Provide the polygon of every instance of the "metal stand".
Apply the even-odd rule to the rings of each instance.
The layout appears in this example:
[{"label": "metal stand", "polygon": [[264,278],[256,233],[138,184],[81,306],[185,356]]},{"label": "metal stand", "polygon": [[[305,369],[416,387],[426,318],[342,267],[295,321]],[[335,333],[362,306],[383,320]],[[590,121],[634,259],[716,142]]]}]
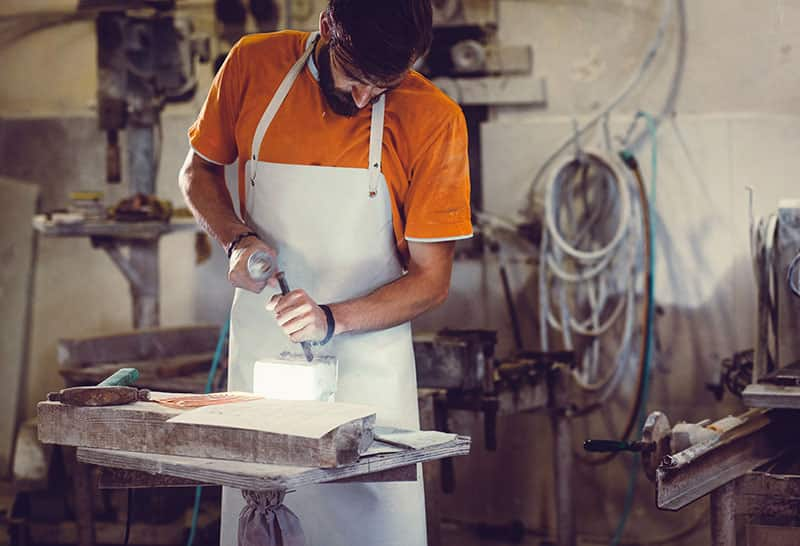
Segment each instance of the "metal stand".
[{"label": "metal stand", "polygon": [[710,496],[711,508],[711,542],[712,546],[735,546],[736,542],[735,515],[735,480],[725,484],[712,492]]},{"label": "metal stand", "polygon": [[555,499],[557,519],[557,528],[556,545],[561,546],[575,546],[576,542],[572,480],[573,457],[571,432],[569,420],[565,414],[565,404],[566,392],[564,375],[559,367],[554,367],[551,373],[550,393],[552,409],[551,418],[551,425],[553,437],[553,458],[555,489]]}]

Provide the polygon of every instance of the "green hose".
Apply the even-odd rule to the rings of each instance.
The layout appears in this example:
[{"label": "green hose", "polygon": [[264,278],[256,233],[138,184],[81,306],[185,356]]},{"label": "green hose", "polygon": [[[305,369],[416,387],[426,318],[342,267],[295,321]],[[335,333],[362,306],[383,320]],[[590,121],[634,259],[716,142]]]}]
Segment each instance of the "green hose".
[{"label": "green hose", "polygon": [[[650,212],[650,269],[652,273],[649,277],[646,290],[649,303],[645,337],[645,357],[643,375],[642,399],[639,410],[638,423],[638,430],[641,431],[646,418],[646,405],[649,392],[650,368],[652,357],[654,317],[655,239],[655,225],[653,211],[656,198],[657,163],[657,151],[656,128],[655,120],[649,113],[639,112],[636,117],[645,117],[651,140],[651,187],[648,205]],[[624,503],[623,511],[611,542],[611,546],[617,546],[621,540],[624,529],[632,509],[639,469],[640,457],[639,453],[635,453],[630,467],[629,480]],[[622,153],[630,154],[630,151],[626,150]]]},{"label": "green hose", "polygon": [[[210,370],[208,376],[204,391],[205,394],[210,393],[213,385],[213,381],[216,374],[226,340],[228,335],[230,320],[228,316],[221,328]],[[202,486],[196,486],[194,504],[190,532],[186,546],[192,546],[196,533],[200,505],[202,492]]]}]

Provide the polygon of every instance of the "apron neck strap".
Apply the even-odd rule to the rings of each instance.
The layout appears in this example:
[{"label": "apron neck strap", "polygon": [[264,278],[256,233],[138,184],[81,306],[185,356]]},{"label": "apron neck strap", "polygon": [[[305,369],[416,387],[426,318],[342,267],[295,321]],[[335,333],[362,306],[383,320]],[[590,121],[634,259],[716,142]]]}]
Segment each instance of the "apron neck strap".
[{"label": "apron neck strap", "polygon": [[[319,38],[319,33],[314,33],[310,38],[307,48],[284,77],[264,112],[258,124],[252,141],[250,158],[253,162],[253,172],[250,180],[255,179],[259,152],[266,132],[296,79],[311,55]],[[369,151],[369,196],[374,197],[377,193],[380,180],[385,106],[385,94],[372,104]]]},{"label": "apron neck strap", "polygon": [[251,159],[257,161],[260,148],[265,134],[276,114],[283,102],[297,77],[305,65],[308,59],[311,55],[319,38],[319,32],[313,34],[305,51],[285,76],[263,114],[256,129],[252,143],[251,150]]},{"label": "apron neck strap", "polygon": [[380,180],[381,168],[382,146],[384,122],[385,100],[385,94],[372,104],[371,126],[369,150],[369,196],[374,197],[377,193],[378,185]]}]

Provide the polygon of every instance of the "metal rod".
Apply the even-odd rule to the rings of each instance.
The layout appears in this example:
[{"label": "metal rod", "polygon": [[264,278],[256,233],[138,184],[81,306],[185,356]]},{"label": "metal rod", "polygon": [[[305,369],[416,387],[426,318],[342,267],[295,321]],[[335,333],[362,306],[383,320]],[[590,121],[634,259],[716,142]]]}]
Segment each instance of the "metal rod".
[{"label": "metal rod", "polygon": [[128,169],[129,185],[132,193],[139,193],[150,195],[155,194],[155,180],[156,176],[155,169],[155,138],[153,125],[138,126],[130,125],[126,129],[126,145],[128,153]]},{"label": "metal rod", "polygon": [[131,266],[137,273],[141,280],[140,284],[130,284],[133,303],[133,322],[136,329],[155,327],[159,325],[159,252],[158,241],[137,241],[131,243],[129,262]]},{"label": "metal rod", "polygon": [[[284,272],[281,271],[276,274],[276,277],[279,283],[281,290],[282,295],[285,295],[289,293],[290,289],[286,280]],[[310,343],[306,341],[300,342],[305,357],[308,362],[312,362],[314,357],[312,351],[310,347]]]},{"label": "metal rod", "polygon": [[510,287],[507,271],[504,263],[501,262],[500,268],[500,273],[502,285],[514,337],[516,349],[521,351],[523,348],[523,342],[517,313]]},{"label": "metal rod", "polygon": [[572,487],[573,453],[570,423],[562,407],[566,397],[566,388],[564,374],[558,370],[554,370],[551,386],[551,423],[553,438],[553,447],[556,513],[557,517],[556,528],[557,535],[555,543],[559,546],[575,546],[576,540]]}]

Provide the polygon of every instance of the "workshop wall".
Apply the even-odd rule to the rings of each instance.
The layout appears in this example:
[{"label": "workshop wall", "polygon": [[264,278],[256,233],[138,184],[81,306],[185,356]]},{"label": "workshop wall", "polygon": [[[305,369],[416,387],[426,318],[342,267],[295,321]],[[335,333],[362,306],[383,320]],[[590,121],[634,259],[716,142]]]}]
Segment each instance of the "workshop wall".
[{"label": "workshop wall", "polygon": [[[800,3],[777,0],[708,0],[686,3],[687,55],[675,116],[666,120],[658,131],[658,238],[657,299],[663,311],[658,320],[659,350],[649,409],[664,409],[673,420],[718,417],[739,408],[730,395],[719,405],[703,386],[717,380],[719,359],[752,345],[754,299],[748,245],[746,184],[755,188],[755,218],[774,209],[780,196],[798,196],[796,175],[790,163],[800,148]],[[482,130],[484,193],[487,211],[521,220],[534,170],[572,133],[572,116],[583,122],[617,93],[637,68],[661,18],[663,2],[558,0],[501,0],[499,36],[503,44],[531,44],[534,48],[534,78],[547,78],[547,108],[496,107]],[[0,175],[40,185],[40,211],[65,206],[69,190],[103,189],[108,205],[127,194],[126,182],[112,187],[104,182],[104,137],[97,129],[93,110],[96,81],[94,25],[82,21],[27,32],[20,22],[0,40],[0,67],[4,73],[0,94]],[[39,239],[24,407],[30,416],[47,391],[60,387],[55,350],[57,338],[111,333],[131,327],[131,306],[126,282],[107,257],[83,239]],[[519,416],[499,421],[497,452],[483,450],[481,417],[458,413],[452,418],[451,429],[473,435],[474,455],[457,461],[457,493],[443,504],[447,516],[456,521],[503,523],[519,518],[532,530],[552,535],[554,524],[549,422],[544,414]],[[161,323],[167,325],[224,321],[231,292],[225,280],[225,258],[216,246],[210,262],[196,267],[192,233],[165,236],[161,244]],[[449,302],[416,323],[417,329],[488,328],[500,330],[500,355],[512,351],[511,335],[494,256],[457,262]],[[628,472],[628,456],[598,469],[575,465],[577,522],[584,545],[607,543],[621,512]],[[185,130],[202,104],[211,69],[203,65],[201,91],[192,103],[168,107],[163,116],[164,145],[157,185],[159,195],[181,205],[175,176],[186,152]],[[638,109],[658,113],[671,85],[677,46],[675,25],[671,24],[650,74],[612,116],[611,131],[620,135]],[[686,527],[703,512],[703,502],[676,515],[654,510],[651,487],[641,480],[626,537],[666,535]],[[511,275],[527,347],[537,347],[535,268],[524,248],[511,248]],[[613,437],[625,414],[633,388],[632,379],[599,415],[574,424],[575,449],[586,436]],[[211,9],[193,9],[199,28],[213,29]],[[650,142],[637,151],[648,181]],[[682,544],[704,543],[706,526]],[[479,544],[464,531],[460,544]]]},{"label": "workshop wall", "polygon": [[[656,366],[648,408],[665,410],[672,420],[714,418],[742,409],[729,393],[720,405],[704,386],[718,381],[720,359],[753,345],[755,299],[750,259],[746,184],[754,188],[755,219],[776,209],[779,197],[799,197],[796,173],[786,167],[800,148],[800,76],[797,53],[800,42],[800,4],[779,1],[686,2],[687,37],[686,62],[674,117],[669,115],[658,131],[657,245],[656,296],[658,305]],[[496,107],[482,129],[484,194],[486,211],[514,220],[524,220],[531,183],[538,168],[573,132],[573,116],[582,124],[614,98],[638,68],[659,24],[664,3],[624,1],[591,2],[509,1],[500,3],[500,43],[534,46],[534,78],[547,78],[548,108]],[[473,435],[474,455],[457,462],[460,492],[457,503],[446,504],[452,519],[506,523],[517,517],[533,530],[552,535],[555,522],[551,497],[553,491],[549,421],[542,415],[506,418],[499,424],[497,453],[488,453],[481,446],[482,419],[464,414],[452,423],[453,429]],[[449,304],[424,323],[431,327],[452,316],[449,327],[499,327],[506,352],[513,347],[495,259],[489,256],[478,274],[474,263],[458,263],[454,276],[455,281]],[[584,544],[607,544],[619,519],[627,486],[630,457],[624,456],[601,468],[576,464],[574,475],[577,523]],[[614,112],[610,121],[612,135],[622,135],[638,109],[658,114],[670,90],[676,62],[677,32],[673,19],[653,66],[635,92]],[[703,516],[704,502],[673,515],[654,508],[652,487],[641,478],[625,536],[633,542],[668,536],[689,528]],[[592,419],[576,419],[573,429],[575,451],[586,437],[616,437],[623,425],[633,392],[633,372],[625,389]],[[532,320],[522,322],[527,345],[536,348],[536,278],[534,265],[517,264],[512,273],[520,313]],[[700,544],[708,541],[707,520],[674,544]],[[649,139],[636,151],[648,185],[651,176]],[[582,141],[585,147],[603,149],[599,130]],[[491,310],[465,313],[465,309],[479,309],[475,296],[486,297]],[[462,544],[479,544],[464,535]]]}]

